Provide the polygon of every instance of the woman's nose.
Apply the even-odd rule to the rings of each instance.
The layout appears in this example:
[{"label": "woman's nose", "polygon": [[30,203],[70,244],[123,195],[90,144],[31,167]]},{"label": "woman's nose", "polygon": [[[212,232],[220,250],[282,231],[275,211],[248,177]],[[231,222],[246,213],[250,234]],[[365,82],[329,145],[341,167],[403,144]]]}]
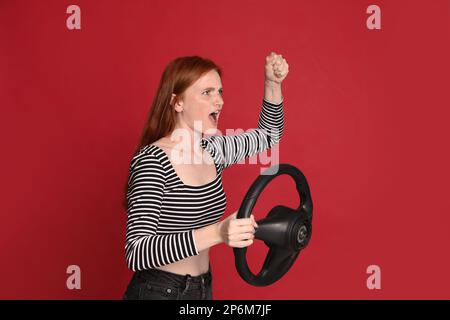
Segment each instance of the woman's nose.
[{"label": "woman's nose", "polygon": [[216,96],[215,103],[215,105],[218,106],[222,106],[224,103],[223,99],[220,93]]}]

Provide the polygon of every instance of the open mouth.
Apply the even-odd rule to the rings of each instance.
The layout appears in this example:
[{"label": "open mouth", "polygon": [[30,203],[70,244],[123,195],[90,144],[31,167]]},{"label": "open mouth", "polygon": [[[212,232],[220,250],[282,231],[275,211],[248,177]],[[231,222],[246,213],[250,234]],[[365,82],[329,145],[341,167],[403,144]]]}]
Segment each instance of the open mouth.
[{"label": "open mouth", "polygon": [[209,117],[212,121],[212,122],[216,124],[219,118],[220,111],[216,111],[211,113],[210,112]]}]

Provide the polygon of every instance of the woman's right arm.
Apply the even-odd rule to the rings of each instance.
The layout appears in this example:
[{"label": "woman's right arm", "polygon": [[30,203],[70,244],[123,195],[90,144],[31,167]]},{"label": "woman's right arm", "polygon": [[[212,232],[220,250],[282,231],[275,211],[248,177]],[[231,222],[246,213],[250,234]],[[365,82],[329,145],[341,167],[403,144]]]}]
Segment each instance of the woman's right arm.
[{"label": "woman's right arm", "polygon": [[241,248],[249,246],[253,243],[255,228],[257,225],[253,215],[249,218],[243,218],[237,219],[237,211],[236,211],[223,220],[205,227],[194,230],[194,237],[199,251],[203,250],[223,242],[227,244],[228,246]]},{"label": "woman's right arm", "polygon": [[193,235],[194,230],[168,234],[157,235],[156,232],[160,217],[165,183],[165,171],[160,161],[153,154],[141,154],[132,159],[129,172],[127,200],[128,199],[125,253],[126,259],[128,266],[131,270],[136,271],[155,268],[181,260],[191,256],[198,255],[200,250],[196,247],[195,239]]},{"label": "woman's right arm", "polygon": [[254,230],[252,224],[256,224],[253,219],[236,219],[236,212],[223,220],[205,227],[176,233],[157,235],[156,232],[160,217],[165,181],[165,171],[161,163],[153,154],[143,154],[134,158],[130,166],[130,172],[127,197],[128,202],[125,253],[127,264],[132,271],[137,271],[155,268],[181,260],[191,256],[199,255],[200,251],[223,242],[231,246],[241,247],[249,245],[248,241],[242,239],[250,239]]}]

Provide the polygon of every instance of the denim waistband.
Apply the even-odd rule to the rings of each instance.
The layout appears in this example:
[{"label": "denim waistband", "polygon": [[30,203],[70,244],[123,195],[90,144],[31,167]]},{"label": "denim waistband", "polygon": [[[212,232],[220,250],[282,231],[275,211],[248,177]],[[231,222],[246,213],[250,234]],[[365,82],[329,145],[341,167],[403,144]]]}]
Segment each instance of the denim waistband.
[{"label": "denim waistband", "polygon": [[209,270],[205,273],[201,274],[197,276],[192,276],[189,274],[183,275],[177,274],[163,270],[157,269],[150,269],[138,271],[135,272],[135,275],[139,278],[159,283],[166,285],[171,285],[180,288],[184,288],[189,287],[193,288],[200,287],[206,284],[210,284],[212,279],[211,268],[209,265]]}]

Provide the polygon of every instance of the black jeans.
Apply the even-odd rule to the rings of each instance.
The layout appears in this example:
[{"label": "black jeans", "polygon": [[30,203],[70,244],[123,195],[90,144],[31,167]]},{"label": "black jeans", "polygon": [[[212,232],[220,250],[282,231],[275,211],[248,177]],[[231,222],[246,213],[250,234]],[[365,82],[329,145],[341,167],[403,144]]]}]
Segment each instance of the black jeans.
[{"label": "black jeans", "polygon": [[213,300],[212,291],[212,281],[211,266],[206,273],[193,277],[189,274],[185,275],[181,275],[157,269],[144,270],[135,272],[123,296],[123,300]]}]

